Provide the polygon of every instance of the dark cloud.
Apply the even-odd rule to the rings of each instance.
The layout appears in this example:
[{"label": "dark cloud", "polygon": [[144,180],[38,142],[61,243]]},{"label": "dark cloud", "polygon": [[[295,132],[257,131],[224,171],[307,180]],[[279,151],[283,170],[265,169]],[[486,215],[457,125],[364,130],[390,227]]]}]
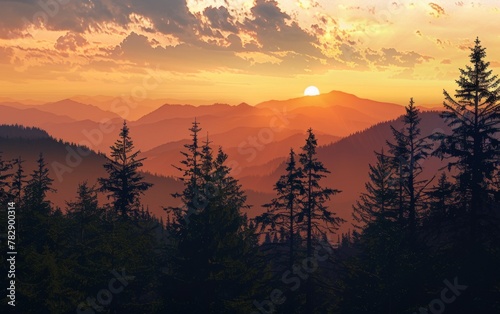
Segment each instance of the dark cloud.
[{"label": "dark cloud", "polygon": [[160,64],[166,70],[184,72],[214,71],[220,69],[241,69],[247,66],[246,61],[236,56],[234,52],[222,50],[216,50],[204,49],[187,43],[183,43],[176,46],[158,47],[153,48],[147,36],[131,33],[125,40],[110,53],[109,57],[114,58],[121,58],[135,63],[139,65],[154,64]]},{"label": "dark cloud", "polygon": [[346,43],[342,43],[339,48],[341,53],[337,59],[350,67],[350,68],[367,69],[368,62],[366,60],[363,56],[362,53],[353,46]]},{"label": "dark cloud", "polygon": [[[26,36],[26,30],[30,25],[43,26],[49,30],[66,31],[77,34],[96,31],[109,32],[110,26],[116,25],[128,29],[131,23],[137,23],[137,16],[145,18],[150,22],[151,26],[143,26],[142,30],[149,33],[160,33],[174,36],[182,43],[187,43],[202,47],[206,43],[201,40],[200,36],[206,36],[212,39],[207,40],[212,46],[223,42],[227,44],[234,43],[233,48],[239,48],[234,36],[226,40],[218,41],[213,39],[222,39],[229,33],[237,35],[242,31],[253,34],[257,42],[246,47],[248,49],[260,45],[260,51],[266,52],[283,51],[289,51],[321,57],[321,51],[315,47],[316,37],[303,29],[285,12],[279,7],[278,2],[271,0],[256,0],[247,17],[242,23],[237,22],[226,7],[222,6],[216,7],[211,6],[206,8],[201,15],[194,15],[189,9],[185,0],[88,0],[84,1],[68,0],[25,0],[19,2],[0,0],[0,37],[8,38]],[[225,36],[220,32],[226,32]]]},{"label": "dark cloud", "polygon": [[79,34],[75,33],[68,32],[67,34],[58,38],[55,47],[58,50],[65,50],[76,51],[77,47],[82,47],[88,45],[88,41],[85,38],[85,37]]},{"label": "dark cloud", "polygon": [[113,23],[127,28],[134,13],[145,17],[151,20],[154,26],[154,30],[166,34],[171,34],[183,39],[192,39],[199,26],[198,20],[189,10],[185,0],[88,0],[84,1],[68,0],[24,0],[20,2],[0,0],[0,30],[3,37],[7,35],[13,36],[21,34],[29,25],[44,26],[50,30],[62,30],[80,33],[91,30],[104,30],[103,25],[107,23]]},{"label": "dark cloud", "polygon": [[[273,76],[287,76],[306,73],[327,71],[328,67],[323,64],[320,59],[310,56],[306,56],[293,52],[288,52],[281,55],[267,54],[276,61],[262,62],[257,62],[251,57],[238,57],[237,52],[226,49],[208,49],[185,43],[176,46],[158,47],[152,47],[151,41],[146,36],[132,33],[119,45],[108,53],[108,58],[132,63],[143,66],[158,65],[161,69],[174,72],[193,73],[204,71],[215,72],[229,70],[245,73],[255,73]],[[241,45],[241,39],[232,33],[229,37],[232,46]]]},{"label": "dark cloud", "polygon": [[381,51],[375,51],[371,49],[367,49],[365,52],[366,59],[376,66],[384,67],[388,66],[392,66],[405,67],[411,68],[418,64],[429,61],[432,57],[422,55],[412,51],[402,52],[398,51],[394,48],[382,48]]},{"label": "dark cloud", "polygon": [[252,17],[246,18],[241,27],[243,31],[255,34],[258,42],[262,47],[262,51],[291,51],[312,56],[323,57],[323,55],[319,49],[312,44],[318,43],[316,37],[302,29],[297,22],[293,21],[289,15],[281,10],[276,1],[272,0],[256,0],[254,6],[251,10]]},{"label": "dark cloud", "polygon": [[207,18],[211,27],[212,28],[233,33],[237,33],[239,32],[238,28],[235,24],[235,20],[226,7],[221,6],[217,8],[210,6],[203,11],[203,15]]},{"label": "dark cloud", "polygon": [[429,5],[433,11],[432,11],[431,15],[432,15],[438,18],[442,16],[442,15],[446,15],[446,13],[444,9],[439,5],[435,3],[429,3]]},{"label": "dark cloud", "polygon": [[[332,68],[343,68],[366,70],[371,66],[382,67],[393,65],[409,69],[420,63],[426,62],[430,58],[414,52],[401,52],[389,47],[378,51],[361,49],[345,30],[340,29],[333,18],[319,17],[317,23],[308,30],[302,28],[295,19],[281,8],[276,0],[256,0],[250,10],[242,15],[236,11],[228,9],[229,3],[220,7],[209,6],[199,13],[191,13],[185,0],[32,0],[13,1],[0,0],[0,37],[7,38],[26,36],[30,25],[42,26],[50,30],[63,31],[67,34],[58,38],[52,52],[38,52],[48,58],[42,62],[53,62],[54,55],[61,59],[67,58],[72,52],[79,53],[79,47],[89,51],[93,48],[86,40],[94,31],[110,33],[125,38],[118,46],[90,52],[87,56],[88,66],[106,69],[112,68],[116,62],[137,67],[160,64],[164,70],[183,72],[214,71],[230,70],[245,73],[259,72],[270,75],[291,75],[307,73],[313,71],[326,71]],[[153,36],[160,33],[175,37],[179,43],[175,46],[162,46],[160,36]],[[242,57],[241,51],[264,54],[259,63]],[[0,50],[0,60],[12,60],[11,52]],[[327,31],[333,36],[329,43],[320,42],[318,38],[325,35]],[[335,58],[326,56],[323,52],[332,49],[340,52]],[[130,31],[132,25],[141,27],[143,35]],[[30,51],[32,57],[43,58]],[[265,62],[266,56],[273,61]]]},{"label": "dark cloud", "polygon": [[151,19],[156,30],[164,34],[170,34],[175,36],[184,41],[191,42],[196,40],[196,33],[200,27],[199,20],[192,14],[187,6],[186,0],[124,0],[112,0],[121,3],[127,3],[133,11],[132,13],[136,13]]},{"label": "dark cloud", "polygon": [[230,34],[227,38],[227,40],[229,43],[230,44],[229,49],[233,51],[239,51],[243,50],[242,42],[241,38],[237,35],[233,34]]}]

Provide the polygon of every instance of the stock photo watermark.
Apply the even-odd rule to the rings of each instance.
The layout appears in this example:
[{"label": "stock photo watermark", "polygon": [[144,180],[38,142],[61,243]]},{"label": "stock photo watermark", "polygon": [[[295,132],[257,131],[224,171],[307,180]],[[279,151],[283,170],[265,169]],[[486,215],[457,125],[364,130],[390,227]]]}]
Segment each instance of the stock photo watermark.
[{"label": "stock photo watermark", "polygon": [[427,307],[423,307],[419,308],[419,312],[413,312],[413,314],[430,314],[428,313],[436,314],[440,314],[445,312],[446,306],[456,301],[457,297],[459,297],[469,286],[458,284],[458,277],[455,277],[452,284],[447,278],[442,282],[447,286],[442,289],[440,295],[428,303]]}]

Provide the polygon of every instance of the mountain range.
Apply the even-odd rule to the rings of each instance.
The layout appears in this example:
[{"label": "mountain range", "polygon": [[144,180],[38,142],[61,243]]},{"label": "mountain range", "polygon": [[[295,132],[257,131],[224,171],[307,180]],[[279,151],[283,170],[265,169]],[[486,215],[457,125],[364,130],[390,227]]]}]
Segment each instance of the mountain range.
[{"label": "mountain range", "polygon": [[[200,145],[208,140],[214,148],[221,146],[228,155],[234,176],[238,178],[249,195],[249,203],[254,206],[249,214],[250,218],[263,211],[261,205],[273,197],[273,185],[284,171],[284,163],[291,147],[298,153],[305,142],[307,128],[312,128],[318,139],[318,157],[331,172],[323,184],[342,190],[330,203],[342,218],[349,219],[352,205],[364,189],[364,184],[368,178],[368,165],[375,162],[374,151],[380,151],[391,137],[390,125],[400,128],[402,124],[400,117],[405,111],[404,106],[364,99],[342,92],[334,91],[320,96],[268,101],[253,106],[243,103],[234,106],[226,104],[200,105],[182,105],[162,104],[154,108],[151,103],[142,106],[144,114],[132,120],[127,120],[135,146],[140,149],[145,160],[143,170],[147,179],[156,185],[143,198],[157,216],[163,213],[162,207],[178,205],[170,195],[182,188],[181,183],[173,178],[180,174],[172,165],[178,165],[182,157],[180,153],[191,140],[189,129],[195,119],[201,126]],[[64,174],[64,182],[55,182],[58,193],[51,197],[56,205],[64,208],[64,201],[73,198],[78,183],[85,180],[95,184],[98,177],[106,175],[102,166],[105,160],[104,155],[117,138],[124,118],[118,113],[109,111],[113,98],[101,98],[98,106],[82,103],[93,99],[81,96],[71,99],[45,104],[22,103],[6,101],[0,103],[0,123],[39,127],[48,133],[46,137],[26,139],[6,136],[8,128],[0,129],[0,149],[9,159],[21,155],[33,167],[39,151],[45,154],[49,164],[59,163],[64,165],[69,149],[76,150],[79,143],[92,149],[92,154],[82,159],[81,164]],[[422,112],[422,135],[428,135],[437,130],[446,130],[445,124],[435,111]],[[432,158],[427,161],[424,177],[431,177],[444,165],[441,161]]]}]

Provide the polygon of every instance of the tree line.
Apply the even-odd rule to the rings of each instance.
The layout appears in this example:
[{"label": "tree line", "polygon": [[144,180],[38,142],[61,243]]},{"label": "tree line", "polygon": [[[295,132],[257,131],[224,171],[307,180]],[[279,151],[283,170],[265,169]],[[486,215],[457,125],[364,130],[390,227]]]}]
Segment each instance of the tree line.
[{"label": "tree line", "polygon": [[[470,64],[460,71],[454,96],[445,91],[444,111],[440,115],[451,129],[449,133],[421,134],[419,110],[411,98],[406,108],[402,128],[391,127],[393,136],[376,154],[376,163],[369,165],[369,180],[353,209],[353,232],[338,234],[339,225],[346,224],[327,203],[342,190],[325,186],[323,179],[331,173],[317,157],[317,140],[312,129],[308,130],[304,145],[297,152],[291,148],[284,171],[274,186],[275,197],[263,206],[266,211],[253,219],[247,217],[249,207],[243,187],[231,174],[227,155],[222,148],[214,148],[208,136],[202,140],[200,123],[195,120],[190,129],[191,140],[181,152],[181,163],[177,165],[184,188],[173,195],[180,205],[166,208],[164,217],[154,217],[141,197],[151,186],[139,172],[144,160],[134,146],[128,126],[124,124],[105,164],[106,176],[93,183],[83,182],[77,187],[74,199],[67,201],[65,210],[53,206],[49,200],[53,182],[43,156],[38,157],[36,170],[26,175],[21,157],[9,162],[0,158],[0,198],[2,205],[14,200],[17,209],[17,310],[26,313],[261,313],[494,313],[500,312],[500,246],[499,242],[500,194],[500,105],[498,101],[500,81],[489,68],[484,47],[477,39],[470,55]],[[431,155],[444,160],[447,166],[432,177],[423,177],[424,163]],[[98,193],[107,195],[107,203],[99,204]],[[2,270],[6,275],[8,265],[3,259]],[[6,298],[2,297],[2,308],[8,309]]]}]

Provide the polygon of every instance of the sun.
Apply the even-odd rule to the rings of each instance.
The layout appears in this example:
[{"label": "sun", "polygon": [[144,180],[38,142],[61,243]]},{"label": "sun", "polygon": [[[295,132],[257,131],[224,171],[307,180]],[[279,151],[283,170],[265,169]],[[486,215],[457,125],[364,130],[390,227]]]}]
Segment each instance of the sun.
[{"label": "sun", "polygon": [[304,96],[315,96],[320,95],[320,93],[319,89],[315,86],[310,86],[306,88],[304,92]]}]

